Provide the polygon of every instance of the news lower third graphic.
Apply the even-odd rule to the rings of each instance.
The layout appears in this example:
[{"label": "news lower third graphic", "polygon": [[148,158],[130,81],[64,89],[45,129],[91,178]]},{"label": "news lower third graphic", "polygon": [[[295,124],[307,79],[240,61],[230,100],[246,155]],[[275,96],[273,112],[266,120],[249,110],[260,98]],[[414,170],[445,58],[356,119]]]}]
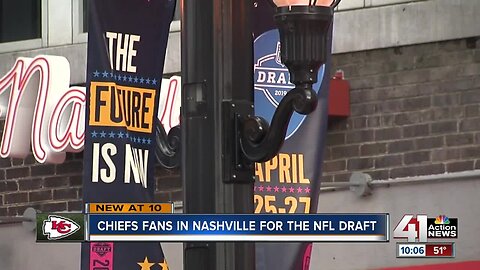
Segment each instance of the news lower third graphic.
[{"label": "news lower third graphic", "polygon": [[88,219],[88,232],[87,241],[168,241],[172,242],[197,241],[296,241],[381,242],[388,240],[388,215],[382,214],[356,214],[346,215],[302,214],[288,215],[266,214],[149,214],[89,214]]},{"label": "news lower third graphic", "polygon": [[173,214],[173,204],[169,203],[91,203],[86,205],[86,214],[44,213],[37,215],[37,242],[74,241],[80,242],[87,241],[107,241],[168,241],[173,242],[196,241],[252,241],[269,242],[287,241],[348,242],[389,242],[389,215],[384,213],[378,214],[249,214]]},{"label": "news lower third graphic", "polygon": [[[426,215],[421,214],[415,216],[410,214],[407,214],[400,220],[394,229],[393,234],[394,239],[407,239],[407,242],[398,242],[396,246],[397,258],[437,257],[455,257],[455,243],[451,240],[458,238],[458,218],[454,218],[444,215],[440,215],[431,219]],[[435,240],[440,239],[447,242],[440,242]]]}]

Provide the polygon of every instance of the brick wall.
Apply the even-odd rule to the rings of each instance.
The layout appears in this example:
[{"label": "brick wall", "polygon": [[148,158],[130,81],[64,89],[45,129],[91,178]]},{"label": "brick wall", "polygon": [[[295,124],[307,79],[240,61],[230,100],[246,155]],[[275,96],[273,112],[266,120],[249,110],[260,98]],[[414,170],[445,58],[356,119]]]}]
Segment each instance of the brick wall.
[{"label": "brick wall", "polygon": [[11,216],[22,215],[26,207],[33,207],[42,211],[81,210],[82,188],[82,172],[83,166],[81,153],[79,154],[67,154],[67,158],[66,162],[60,165],[46,164],[39,164],[31,155],[25,159],[0,159],[0,216],[7,215]]},{"label": "brick wall", "polygon": [[480,169],[480,42],[475,38],[459,40],[335,55],[333,59],[333,70],[343,69],[351,87],[351,117],[344,119],[334,119],[330,121],[324,165],[324,181],[347,181],[352,171],[368,172],[375,179],[383,179]]},{"label": "brick wall", "polygon": [[[351,117],[344,119],[330,120],[324,167],[324,181],[346,181],[353,171],[369,172],[375,179],[380,179],[480,169],[480,42],[473,38],[453,41],[335,55],[333,59],[333,70],[343,69],[351,85]],[[81,200],[82,158],[81,154],[67,154],[67,161],[62,165],[39,164],[30,156],[24,160],[10,159],[0,159],[0,215],[21,215],[26,207],[32,206],[43,211],[81,210]],[[182,200],[181,182],[178,171],[167,170],[157,167],[156,172],[157,189],[156,196],[157,201]]]}]

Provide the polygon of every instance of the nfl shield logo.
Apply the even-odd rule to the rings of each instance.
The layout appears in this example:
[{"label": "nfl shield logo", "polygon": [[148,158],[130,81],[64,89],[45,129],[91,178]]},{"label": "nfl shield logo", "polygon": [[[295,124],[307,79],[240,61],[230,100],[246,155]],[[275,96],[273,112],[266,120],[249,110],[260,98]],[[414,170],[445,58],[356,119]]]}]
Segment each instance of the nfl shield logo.
[{"label": "nfl shield logo", "polygon": [[113,243],[110,243],[101,242],[97,243],[94,243],[91,248],[92,248],[92,252],[94,252],[100,256],[101,257],[102,257],[106,254],[112,251],[112,247]]}]

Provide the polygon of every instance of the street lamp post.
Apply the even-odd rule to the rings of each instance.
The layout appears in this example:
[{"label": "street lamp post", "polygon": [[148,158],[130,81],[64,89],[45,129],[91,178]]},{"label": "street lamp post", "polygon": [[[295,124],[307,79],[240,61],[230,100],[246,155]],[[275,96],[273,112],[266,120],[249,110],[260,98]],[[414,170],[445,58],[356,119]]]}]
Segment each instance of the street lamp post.
[{"label": "street lamp post", "polygon": [[[265,161],[276,155],[282,145],[290,118],[294,110],[306,115],[315,109],[317,101],[312,85],[317,81],[316,75],[326,56],[326,32],[331,23],[334,5],[338,4],[339,0],[335,0],[330,7],[318,7],[326,1],[275,1],[278,6],[276,16],[279,27],[282,46],[281,58],[289,70],[295,87],[281,100],[270,125],[261,117],[253,116],[253,48],[251,18],[253,1],[225,0],[182,0],[182,68],[181,153],[182,178],[184,186],[184,212],[189,214],[208,213],[253,213],[254,162]],[[255,269],[255,248],[253,243],[212,243],[190,242],[184,244],[184,269],[227,270]],[[175,157],[172,145],[167,144],[161,156]],[[170,164],[168,158],[163,163]]]},{"label": "street lamp post", "polygon": [[[235,118],[239,115],[253,114],[253,96],[252,92],[253,56],[250,16],[253,3],[248,1],[228,0],[183,0],[182,5],[182,96],[181,121],[182,177],[184,185],[184,213],[253,213],[253,169],[247,164],[239,164],[235,139]],[[184,270],[254,269],[254,243],[207,243],[191,242],[184,245]]]}]

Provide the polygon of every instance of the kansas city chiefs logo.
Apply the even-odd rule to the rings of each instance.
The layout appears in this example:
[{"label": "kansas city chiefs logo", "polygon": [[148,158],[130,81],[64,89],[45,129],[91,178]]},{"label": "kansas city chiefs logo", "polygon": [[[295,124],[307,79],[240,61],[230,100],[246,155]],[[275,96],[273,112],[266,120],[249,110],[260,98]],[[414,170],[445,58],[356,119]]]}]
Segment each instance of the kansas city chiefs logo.
[{"label": "kansas city chiefs logo", "polygon": [[43,220],[43,234],[46,235],[48,240],[54,240],[61,239],[73,234],[80,229],[79,225],[70,219],[64,217],[53,215],[49,215],[47,220]]}]

